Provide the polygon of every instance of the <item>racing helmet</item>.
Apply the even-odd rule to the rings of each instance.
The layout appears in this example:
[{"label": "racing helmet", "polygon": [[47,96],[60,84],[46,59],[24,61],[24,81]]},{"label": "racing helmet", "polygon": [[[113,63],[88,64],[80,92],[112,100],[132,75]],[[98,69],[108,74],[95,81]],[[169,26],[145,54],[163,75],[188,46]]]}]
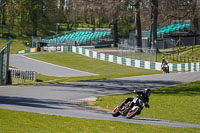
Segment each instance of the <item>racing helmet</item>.
[{"label": "racing helmet", "polygon": [[148,97],[150,96],[151,92],[151,90],[149,89],[145,89],[144,91],[144,95]]}]

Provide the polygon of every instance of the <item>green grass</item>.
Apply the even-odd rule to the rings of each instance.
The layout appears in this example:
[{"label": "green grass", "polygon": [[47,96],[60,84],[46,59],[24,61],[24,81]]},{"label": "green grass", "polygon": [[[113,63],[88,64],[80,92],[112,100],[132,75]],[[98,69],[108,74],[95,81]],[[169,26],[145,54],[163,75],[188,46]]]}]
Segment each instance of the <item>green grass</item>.
[{"label": "green grass", "polygon": [[193,51],[193,53],[191,49],[187,51],[184,55],[185,56],[191,56],[200,58],[200,47],[196,48],[194,48]]},{"label": "green grass", "polygon": [[27,80],[16,78],[12,78],[12,85],[25,85],[36,84],[36,82],[31,80]]},{"label": "green grass", "polygon": [[[199,103],[200,95],[200,81],[199,81],[191,83],[180,85],[172,87],[162,89],[155,91],[153,91],[153,93],[150,97],[150,108],[144,108],[140,116],[141,117],[145,117],[158,119],[169,120],[173,121],[191,123],[200,124],[200,101]],[[124,101],[127,97],[131,97],[135,95],[133,94],[128,94],[124,95],[115,95],[111,96],[99,97],[95,104],[101,107],[102,108],[106,108],[107,103],[108,104],[110,105],[110,109],[112,109],[118,104],[119,104]]]},{"label": "green grass", "polygon": [[3,133],[133,133],[131,132],[140,133],[158,133],[156,132],[165,133],[199,133],[200,129],[184,128],[165,127],[161,126],[144,125],[134,124],[112,121],[93,120],[87,119],[82,119],[65,117],[55,116],[44,115],[33,113],[22,112],[3,110],[5,109],[0,109],[0,132]]},{"label": "green grass", "polygon": [[[162,72],[157,71],[141,69],[117,64],[103,61],[98,60],[73,53],[69,53],[63,52],[65,53],[45,53],[37,54],[25,55],[28,56],[28,57],[36,59],[55,64],[62,66],[71,68],[75,69],[92,73],[98,74],[100,76],[75,77],[77,78],[60,78],[61,80],[66,81],[74,81],[83,80],[102,79],[117,78],[122,77],[137,76],[144,75],[157,74]],[[53,80],[53,77],[50,79]],[[45,76],[44,79],[46,81]],[[42,78],[39,80],[43,80]]]},{"label": "green grass", "polygon": [[[174,60],[172,59],[167,58],[167,60],[171,63],[184,63],[184,58],[183,60],[184,55],[186,57],[190,57],[191,60],[192,57],[199,58],[200,56],[200,45],[196,45],[196,47],[195,45],[192,52],[192,46],[181,47],[180,50],[177,46],[174,50],[174,51],[170,48],[171,49],[163,50],[162,49],[161,53],[158,53],[157,56],[157,60],[160,61],[161,61],[161,60],[164,55],[164,54],[168,53],[166,54],[174,53]],[[179,52],[179,54],[182,58],[182,62],[180,62],[180,58],[179,56],[179,61],[177,61],[176,55],[178,55]],[[186,62],[188,62],[187,60],[186,58]]]},{"label": "green grass", "polygon": [[[23,44],[26,42],[27,42],[27,40],[19,39],[12,39],[13,41],[10,48],[10,52],[11,54],[15,54],[19,51],[22,50],[29,49],[31,48]],[[0,39],[0,48],[1,48],[6,45],[9,41],[9,39]]]}]

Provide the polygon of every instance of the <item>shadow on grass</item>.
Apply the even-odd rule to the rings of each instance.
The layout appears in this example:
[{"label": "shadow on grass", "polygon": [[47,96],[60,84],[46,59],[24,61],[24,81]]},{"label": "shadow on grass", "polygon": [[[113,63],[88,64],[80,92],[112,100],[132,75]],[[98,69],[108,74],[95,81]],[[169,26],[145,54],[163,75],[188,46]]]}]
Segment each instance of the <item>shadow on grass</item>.
[{"label": "shadow on grass", "polygon": [[191,96],[200,95],[200,81],[196,81],[198,82],[194,82],[192,83],[179,85],[175,87],[173,87],[162,89],[157,90],[152,93],[156,94],[169,95],[180,95]]}]

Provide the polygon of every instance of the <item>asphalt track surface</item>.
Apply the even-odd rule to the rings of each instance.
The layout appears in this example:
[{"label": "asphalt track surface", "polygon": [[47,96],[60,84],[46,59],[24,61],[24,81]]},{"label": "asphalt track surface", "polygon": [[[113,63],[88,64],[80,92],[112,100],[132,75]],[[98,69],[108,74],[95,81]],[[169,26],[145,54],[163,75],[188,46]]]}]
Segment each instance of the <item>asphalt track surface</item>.
[{"label": "asphalt track surface", "polygon": [[77,70],[72,69],[70,68],[64,67],[49,63],[33,59],[27,57],[22,55],[16,54],[12,54],[14,55],[10,55],[10,66],[11,66],[25,70],[30,71],[35,71],[41,74],[49,76],[64,77],[73,77],[88,76],[92,76],[97,74],[94,74]]},{"label": "asphalt track surface", "polygon": [[200,80],[200,72],[196,72],[192,73],[179,73],[165,74],[161,74],[146,76],[141,76],[125,78],[114,79],[106,80],[100,80],[85,82],[76,82],[66,83],[52,84],[42,85],[20,86],[12,86],[0,87],[0,108],[5,109],[30,112],[44,114],[71,117],[91,119],[105,120],[118,121],[129,123],[156,125],[175,127],[179,127],[200,128],[200,125],[195,124],[179,123],[160,120],[151,119],[136,117],[132,119],[126,119],[121,116],[116,118],[112,116],[110,112],[93,109],[84,105],[84,101],[90,99],[94,99],[99,96],[110,95],[122,93],[129,93],[136,89],[142,89],[147,88],[156,89],[169,86],[186,83],[198,80]]}]

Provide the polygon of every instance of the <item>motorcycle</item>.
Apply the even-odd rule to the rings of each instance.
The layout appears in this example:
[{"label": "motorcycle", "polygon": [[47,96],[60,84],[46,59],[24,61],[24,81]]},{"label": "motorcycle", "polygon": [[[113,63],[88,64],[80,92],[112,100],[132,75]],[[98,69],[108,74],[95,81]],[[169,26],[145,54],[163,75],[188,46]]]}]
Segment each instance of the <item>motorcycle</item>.
[{"label": "motorcycle", "polygon": [[129,119],[133,118],[135,116],[140,114],[145,105],[145,104],[141,99],[139,95],[137,96],[135,96],[132,101],[130,101],[120,108],[120,104],[115,108],[114,109],[112,112],[112,116],[115,117],[119,116],[120,115],[124,116]]},{"label": "motorcycle", "polygon": [[161,67],[163,71],[163,72],[168,73],[169,73],[169,68],[168,64],[162,64]]}]

